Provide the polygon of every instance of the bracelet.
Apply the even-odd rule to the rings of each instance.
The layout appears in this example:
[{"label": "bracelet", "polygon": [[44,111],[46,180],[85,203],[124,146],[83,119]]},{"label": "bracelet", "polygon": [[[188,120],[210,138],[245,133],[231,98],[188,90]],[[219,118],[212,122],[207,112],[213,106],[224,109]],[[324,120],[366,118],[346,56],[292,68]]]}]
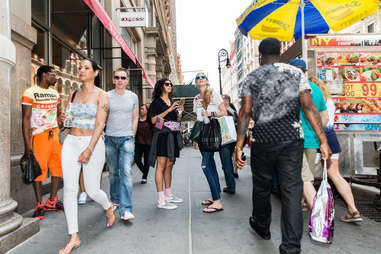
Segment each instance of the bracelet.
[{"label": "bracelet", "polygon": [[92,149],[88,146],[89,147],[85,148],[91,151],[91,153],[93,153],[93,149]]}]

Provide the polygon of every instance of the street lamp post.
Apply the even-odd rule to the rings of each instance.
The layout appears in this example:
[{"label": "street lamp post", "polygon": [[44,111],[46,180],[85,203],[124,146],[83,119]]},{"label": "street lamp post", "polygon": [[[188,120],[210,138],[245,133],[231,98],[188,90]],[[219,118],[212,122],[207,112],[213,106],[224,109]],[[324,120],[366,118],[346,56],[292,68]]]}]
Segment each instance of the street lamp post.
[{"label": "street lamp post", "polygon": [[218,52],[218,63],[219,79],[220,93],[222,96],[222,91],[221,74],[221,62],[227,61],[226,62],[226,67],[228,68],[232,67],[231,66],[229,58],[229,55],[227,50],[222,48]]}]

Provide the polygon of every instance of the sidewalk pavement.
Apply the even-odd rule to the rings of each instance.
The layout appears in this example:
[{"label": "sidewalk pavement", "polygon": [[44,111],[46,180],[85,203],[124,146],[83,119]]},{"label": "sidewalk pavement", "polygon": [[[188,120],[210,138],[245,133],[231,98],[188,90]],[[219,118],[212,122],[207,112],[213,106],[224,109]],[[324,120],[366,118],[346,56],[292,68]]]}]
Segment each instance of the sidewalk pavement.
[{"label": "sidewalk pavement", "polygon": [[[83,206],[79,206],[79,227],[82,246],[72,253],[91,254],[111,253],[162,254],[200,253],[215,254],[254,253],[265,254],[278,253],[278,247],[281,241],[280,224],[281,206],[278,198],[272,197],[273,208],[271,229],[272,239],[266,242],[250,231],[248,219],[251,214],[251,190],[252,186],[250,167],[246,166],[240,174],[235,195],[222,194],[224,211],[213,214],[206,214],[202,213],[200,202],[210,197],[210,192],[205,178],[200,167],[201,161],[200,153],[190,148],[185,148],[181,153],[180,159],[176,162],[173,174],[173,193],[186,201],[175,210],[169,211],[156,208],[156,193],[154,181],[154,168],[150,170],[148,184],[144,185],[138,184],[142,173],[134,166],[134,185],[133,202],[135,219],[131,222],[123,222],[119,220],[113,228],[106,229],[105,215],[100,206],[92,201]],[[335,233],[332,245],[322,245],[311,242],[307,234],[309,213],[304,212],[304,232],[302,242],[302,253],[318,254],[333,253],[353,254],[364,253],[372,254],[381,253],[381,224],[367,218],[360,224],[347,224],[339,221],[339,217],[345,214],[345,209],[336,204]],[[41,231],[32,238],[7,253],[11,254],[48,254],[57,253],[69,239],[64,214],[50,212],[41,223]],[[218,152],[215,156],[219,173],[221,186],[226,185],[221,168]],[[102,188],[108,191],[108,176],[102,180]],[[30,211],[24,216],[32,216]],[[244,153],[250,154],[248,150]]]}]

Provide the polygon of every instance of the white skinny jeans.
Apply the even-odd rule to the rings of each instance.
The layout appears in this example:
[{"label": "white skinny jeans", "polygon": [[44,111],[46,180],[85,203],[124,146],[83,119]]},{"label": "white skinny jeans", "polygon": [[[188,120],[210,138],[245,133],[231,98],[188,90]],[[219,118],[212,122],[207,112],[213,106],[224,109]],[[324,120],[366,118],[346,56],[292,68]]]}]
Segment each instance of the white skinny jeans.
[{"label": "white skinny jeans", "polygon": [[102,171],[105,161],[105,145],[102,137],[99,139],[87,164],[82,164],[77,161],[80,155],[86,148],[90,142],[91,136],[78,136],[68,135],[63,143],[62,156],[62,167],[64,183],[64,196],[63,201],[64,205],[64,209],[68,227],[68,233],[73,234],[78,232],[78,212],[77,197],[79,185],[79,178],[81,167],[82,166],[83,171],[84,183],[86,191],[90,198],[98,203],[106,210],[112,206],[105,192],[100,189],[100,183]]}]

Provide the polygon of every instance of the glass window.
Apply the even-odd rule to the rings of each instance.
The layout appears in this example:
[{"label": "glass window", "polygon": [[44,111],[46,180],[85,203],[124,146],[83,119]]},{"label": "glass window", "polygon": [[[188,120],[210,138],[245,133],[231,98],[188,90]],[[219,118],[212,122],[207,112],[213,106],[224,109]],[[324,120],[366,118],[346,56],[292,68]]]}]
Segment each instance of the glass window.
[{"label": "glass window", "polygon": [[124,28],[124,30],[122,27],[121,31],[122,29],[121,33],[123,38],[124,38],[132,52],[136,55],[136,47],[135,43],[133,39],[129,33],[127,29]]},{"label": "glass window", "polygon": [[88,54],[87,49],[88,36],[89,26],[89,17],[91,13],[82,1],[52,1],[51,28],[52,32],[62,40],[66,42],[86,55]]},{"label": "glass window", "polygon": [[32,49],[32,58],[41,62],[46,63],[48,59],[47,58],[47,53],[48,45],[47,41],[48,37],[47,36],[47,32],[42,29],[38,28],[40,27],[33,26],[37,31],[37,42]]},{"label": "glass window", "polygon": [[151,12],[149,6],[146,1],[144,1],[144,5],[146,13],[146,25],[147,27],[151,27],[152,26],[151,23],[152,23],[151,20],[152,20],[151,16]]},{"label": "glass window", "polygon": [[367,31],[368,29],[368,33],[374,33],[374,23],[373,23],[369,25],[368,24]]},{"label": "glass window", "polygon": [[43,24],[47,25],[48,23],[48,14],[47,16],[48,10],[48,2],[51,0],[32,0],[32,17],[38,20]]},{"label": "glass window", "polygon": [[92,47],[91,54],[91,58],[94,58],[99,64],[101,61],[101,57],[102,37],[102,26],[100,22],[96,16],[94,15],[92,18],[92,28],[91,49]]},{"label": "glass window", "polygon": [[70,74],[74,76],[77,76],[77,70],[79,63],[79,61],[83,59],[84,58],[80,55],[71,51],[59,41],[55,38],[53,38],[52,41],[52,64],[58,66],[62,72],[65,72]]},{"label": "glass window", "polygon": [[68,62],[67,64],[66,60],[70,60],[70,51],[65,47],[57,40],[53,38],[52,41],[52,64],[53,64],[61,68],[61,69],[65,69],[69,67]]}]

